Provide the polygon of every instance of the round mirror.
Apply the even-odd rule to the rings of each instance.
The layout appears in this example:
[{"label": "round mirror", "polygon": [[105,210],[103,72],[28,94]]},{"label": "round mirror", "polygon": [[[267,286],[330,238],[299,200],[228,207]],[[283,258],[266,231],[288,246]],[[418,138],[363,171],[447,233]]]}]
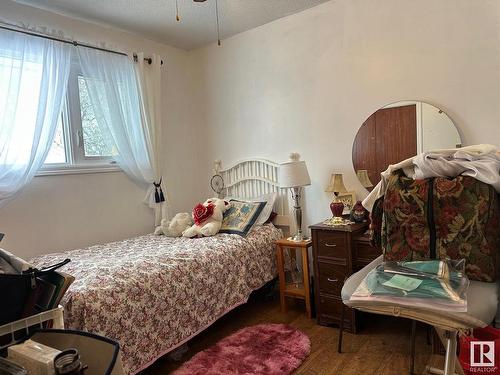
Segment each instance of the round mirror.
[{"label": "round mirror", "polygon": [[380,173],[386,170],[390,164],[394,164],[422,152],[435,149],[444,149],[461,147],[461,140],[459,132],[452,121],[446,113],[430,104],[419,101],[402,101],[385,106],[374,113],[363,123],[358,132],[354,141],[352,152],[353,165],[359,180],[364,187],[370,190],[380,181]]}]

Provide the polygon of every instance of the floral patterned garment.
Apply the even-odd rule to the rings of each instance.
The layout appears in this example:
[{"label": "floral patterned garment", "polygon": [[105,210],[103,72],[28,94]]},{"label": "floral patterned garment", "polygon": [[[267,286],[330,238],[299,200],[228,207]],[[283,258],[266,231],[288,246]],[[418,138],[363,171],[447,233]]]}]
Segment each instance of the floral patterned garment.
[{"label": "floral patterned garment", "polygon": [[388,181],[388,186],[383,201],[383,211],[381,245],[384,250],[384,259],[392,261],[430,259],[430,231],[427,223],[428,213],[428,184],[426,180],[414,180],[403,175],[392,174]]},{"label": "floral patterned garment", "polygon": [[436,178],[434,182],[434,207],[436,234],[436,250],[439,258],[447,256],[453,259],[466,258],[466,272],[471,280],[491,282],[496,278],[496,264],[500,247],[500,201],[496,192],[493,187],[470,177],[460,176],[454,179]]},{"label": "floral patterned garment", "polygon": [[[493,187],[471,177],[461,176],[453,178],[440,178],[417,180],[405,177],[402,173],[395,173],[389,177],[386,193],[381,202],[377,201],[372,214],[374,232],[372,238],[377,242],[379,233],[381,245],[384,250],[384,259],[398,261],[428,259],[433,258],[431,248],[435,248],[436,258],[466,259],[466,273],[471,280],[493,282],[497,276],[496,268],[500,246],[500,200]],[[382,214],[381,226],[376,225],[379,221]]]},{"label": "floral patterned garment", "polygon": [[193,239],[148,235],[82,249],[40,256],[30,261],[38,266],[55,263],[68,257],[72,261],[62,269],[76,278],[62,302],[65,309],[65,323],[67,328],[87,331],[106,336],[120,342],[125,374],[136,373],[153,361],[199,331],[207,327],[229,310],[246,301],[252,291],[259,288],[277,275],[274,242],[283,236],[281,232],[270,223],[253,229],[246,238],[237,235],[219,234],[213,237]]}]

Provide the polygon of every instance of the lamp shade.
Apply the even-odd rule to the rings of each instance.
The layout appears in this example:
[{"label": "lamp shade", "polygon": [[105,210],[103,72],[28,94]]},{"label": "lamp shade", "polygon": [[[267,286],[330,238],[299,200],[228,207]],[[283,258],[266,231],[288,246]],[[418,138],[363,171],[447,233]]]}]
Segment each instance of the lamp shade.
[{"label": "lamp shade", "polygon": [[368,188],[373,187],[373,183],[370,180],[367,170],[358,170],[356,173],[358,178],[361,183],[363,187]]},{"label": "lamp shade", "polygon": [[310,176],[309,176],[305,161],[300,161],[300,155],[293,152],[290,156],[290,161],[280,164],[278,174],[278,179],[280,187],[287,188],[306,186],[311,184]]},{"label": "lamp shade", "polygon": [[343,180],[343,175],[341,174],[332,174],[331,177],[329,186],[324,190],[327,192],[332,192],[336,193],[345,192],[348,190],[345,187]]}]

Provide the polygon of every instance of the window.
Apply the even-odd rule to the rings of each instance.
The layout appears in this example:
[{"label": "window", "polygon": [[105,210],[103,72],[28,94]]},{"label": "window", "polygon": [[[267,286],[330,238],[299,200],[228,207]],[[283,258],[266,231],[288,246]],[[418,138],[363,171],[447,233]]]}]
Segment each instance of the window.
[{"label": "window", "polygon": [[62,115],[59,119],[53,143],[45,161],[45,164],[56,164],[67,163],[67,160],[65,151],[65,147],[64,134],[63,130]]},{"label": "window", "polygon": [[85,81],[82,76],[78,76],[78,82],[80,105],[81,122],[82,130],[83,144],[84,156],[92,158],[93,157],[108,158],[113,155],[113,151],[105,141],[104,135],[101,131],[97,123],[96,116],[90,100]]},{"label": "window", "polygon": [[96,115],[89,96],[85,81],[80,72],[77,64],[73,64],[69,79],[67,94],[63,110],[60,117],[53,143],[45,161],[41,174],[49,174],[54,171],[83,170],[104,170],[115,169],[113,158],[117,153],[115,149],[109,146],[110,142],[106,142],[106,138],[111,136],[103,134],[97,122]]}]

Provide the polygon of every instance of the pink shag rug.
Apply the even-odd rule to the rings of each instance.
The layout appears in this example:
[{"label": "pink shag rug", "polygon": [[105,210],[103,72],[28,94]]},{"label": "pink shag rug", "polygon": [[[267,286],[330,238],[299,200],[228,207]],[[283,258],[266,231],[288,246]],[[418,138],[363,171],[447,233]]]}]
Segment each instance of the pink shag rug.
[{"label": "pink shag rug", "polygon": [[310,340],[304,333],[292,327],[282,324],[263,324],[244,328],[223,339],[213,346],[197,354],[173,373],[177,375],[199,375],[203,374],[212,375],[246,374],[279,375],[289,374],[300,365],[310,352]]}]

